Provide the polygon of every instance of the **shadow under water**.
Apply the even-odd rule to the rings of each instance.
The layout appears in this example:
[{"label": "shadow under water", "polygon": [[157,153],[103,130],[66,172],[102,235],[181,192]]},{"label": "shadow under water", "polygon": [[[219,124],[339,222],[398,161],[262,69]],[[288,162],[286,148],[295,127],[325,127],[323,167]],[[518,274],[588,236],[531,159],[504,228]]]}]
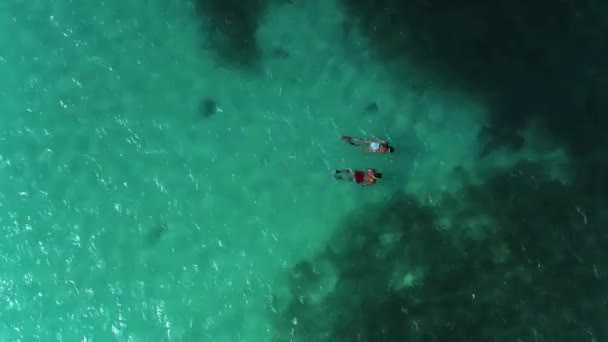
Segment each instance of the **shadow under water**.
[{"label": "shadow under water", "polygon": [[485,154],[498,147],[517,149],[522,146],[521,130],[532,122],[543,124],[556,140],[569,149],[575,158],[591,150],[605,147],[608,143],[603,130],[608,124],[608,116],[602,114],[608,106],[608,96],[603,95],[608,87],[608,39],[608,2],[599,0],[567,1],[558,2],[546,0],[532,2],[520,0],[503,0],[487,2],[476,0],[437,0],[340,0],[350,18],[369,39],[382,62],[390,68],[399,80],[409,80],[412,64],[446,86],[469,91],[486,99],[491,107],[491,116],[482,137],[488,146],[482,150]]},{"label": "shadow under water", "polygon": [[260,57],[259,47],[256,38],[256,32],[261,19],[268,6],[268,0],[250,0],[246,1],[236,0],[197,0],[194,5],[202,21],[202,26],[207,35],[210,45],[221,61],[229,65],[244,69],[256,67]]},{"label": "shadow under water", "polygon": [[582,341],[599,341],[608,338],[608,242],[608,214],[601,212],[607,203],[582,190],[576,181],[569,185],[548,179],[542,165],[523,163],[507,171],[498,172],[479,185],[471,185],[456,194],[447,194],[434,206],[423,204],[404,194],[396,194],[391,201],[372,209],[374,214],[362,217],[356,214],[333,236],[324,252],[295,266],[285,282],[286,292],[277,293],[270,305],[273,309],[277,332],[274,341]]}]

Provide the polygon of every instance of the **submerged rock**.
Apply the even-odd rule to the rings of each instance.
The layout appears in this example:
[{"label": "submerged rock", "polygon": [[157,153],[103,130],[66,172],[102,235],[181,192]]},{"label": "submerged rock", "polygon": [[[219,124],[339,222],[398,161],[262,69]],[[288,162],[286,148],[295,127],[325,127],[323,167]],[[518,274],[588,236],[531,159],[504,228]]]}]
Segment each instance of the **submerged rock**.
[{"label": "submerged rock", "polygon": [[238,68],[248,69],[256,66],[260,57],[260,51],[256,37],[256,32],[262,17],[268,6],[268,0],[252,0],[248,1],[234,0],[195,0],[196,11],[200,15],[202,27],[207,35],[207,40],[221,61]]},{"label": "submerged rock", "polygon": [[375,113],[379,111],[379,108],[376,102],[371,102],[364,108],[366,113]]},{"label": "submerged rock", "polygon": [[199,106],[199,115],[203,118],[207,118],[212,116],[219,112],[222,112],[222,109],[218,106],[216,101],[210,98],[206,98],[201,101],[201,102]]},{"label": "submerged rock", "polygon": [[286,50],[282,48],[278,47],[279,48],[275,48],[271,51],[271,55],[276,58],[281,59],[285,59],[290,57],[290,53]]},{"label": "submerged rock", "polygon": [[157,242],[166,232],[168,229],[168,227],[166,223],[158,223],[153,226],[150,230],[148,236],[148,241],[151,243]]}]

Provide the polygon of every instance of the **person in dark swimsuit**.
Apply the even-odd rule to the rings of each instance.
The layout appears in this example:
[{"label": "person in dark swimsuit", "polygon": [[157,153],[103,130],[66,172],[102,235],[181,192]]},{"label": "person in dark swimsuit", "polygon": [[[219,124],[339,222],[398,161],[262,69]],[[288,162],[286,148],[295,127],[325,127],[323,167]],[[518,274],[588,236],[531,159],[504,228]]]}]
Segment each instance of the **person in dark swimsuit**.
[{"label": "person in dark swimsuit", "polygon": [[347,143],[351,145],[355,146],[365,151],[375,153],[392,153],[394,150],[394,148],[388,144],[388,142],[374,138],[371,140],[367,140],[354,137],[342,136],[341,139]]},{"label": "person in dark swimsuit", "polygon": [[335,170],[335,178],[338,180],[353,181],[364,186],[371,185],[375,184],[378,179],[382,178],[382,173],[377,172],[373,169],[361,170],[352,170],[348,169],[346,170]]}]

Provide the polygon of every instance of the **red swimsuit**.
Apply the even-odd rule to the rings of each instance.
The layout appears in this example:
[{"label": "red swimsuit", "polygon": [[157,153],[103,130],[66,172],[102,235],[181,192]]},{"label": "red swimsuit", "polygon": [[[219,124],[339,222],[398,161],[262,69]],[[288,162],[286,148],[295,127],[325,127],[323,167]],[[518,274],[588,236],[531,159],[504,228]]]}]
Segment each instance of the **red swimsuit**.
[{"label": "red swimsuit", "polygon": [[364,181],[365,177],[365,172],[361,171],[354,171],[354,178],[357,183],[360,183]]}]

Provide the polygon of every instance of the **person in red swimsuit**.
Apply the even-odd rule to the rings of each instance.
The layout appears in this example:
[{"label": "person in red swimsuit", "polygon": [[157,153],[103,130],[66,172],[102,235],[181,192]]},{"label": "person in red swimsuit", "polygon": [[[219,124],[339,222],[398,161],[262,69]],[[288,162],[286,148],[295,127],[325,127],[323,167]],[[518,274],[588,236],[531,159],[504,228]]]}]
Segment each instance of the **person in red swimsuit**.
[{"label": "person in red swimsuit", "polygon": [[353,181],[364,186],[369,185],[375,184],[378,179],[382,178],[382,173],[377,172],[373,169],[361,170],[352,170],[348,169],[346,170],[335,170],[335,178],[339,180]]}]

